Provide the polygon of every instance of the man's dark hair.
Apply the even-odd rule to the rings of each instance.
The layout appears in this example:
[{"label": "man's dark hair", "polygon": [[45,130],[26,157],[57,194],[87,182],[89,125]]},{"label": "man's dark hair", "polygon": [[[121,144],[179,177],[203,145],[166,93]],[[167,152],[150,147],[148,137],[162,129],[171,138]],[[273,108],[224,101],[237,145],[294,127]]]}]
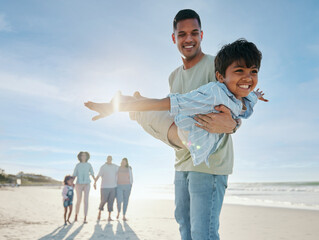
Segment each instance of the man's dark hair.
[{"label": "man's dark hair", "polygon": [[173,30],[175,31],[177,27],[177,23],[180,21],[187,19],[197,19],[198,22],[201,29],[201,23],[199,15],[193,10],[191,9],[182,9],[184,10],[180,10],[176,15],[173,22]]},{"label": "man's dark hair", "polygon": [[223,46],[215,58],[215,72],[219,72],[225,78],[225,73],[228,66],[229,66],[234,62],[243,60],[248,68],[255,66],[259,70],[262,57],[262,53],[258,50],[255,44],[251,42],[249,42],[245,39],[241,38],[234,42]]}]

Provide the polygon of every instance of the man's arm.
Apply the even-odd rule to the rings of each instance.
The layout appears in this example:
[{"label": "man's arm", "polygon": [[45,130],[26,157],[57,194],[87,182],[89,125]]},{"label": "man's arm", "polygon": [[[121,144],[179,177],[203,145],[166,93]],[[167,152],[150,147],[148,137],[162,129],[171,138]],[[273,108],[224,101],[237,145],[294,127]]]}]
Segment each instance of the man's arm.
[{"label": "man's arm", "polygon": [[92,166],[90,166],[90,171],[89,169],[90,173],[90,174],[94,181],[95,181],[94,171]]},{"label": "man's arm", "polygon": [[[211,133],[219,133],[217,134],[226,133],[233,133],[238,124],[236,120],[233,119],[231,113],[229,109],[223,105],[215,106],[215,110],[219,111],[219,113],[215,113],[203,114],[197,115],[194,119],[200,124],[196,124],[196,126],[205,130]],[[239,126],[241,123],[240,121]]]},{"label": "man's arm", "polygon": [[98,174],[95,179],[94,177],[94,182],[93,186],[96,191],[96,183],[98,180],[100,176]]}]

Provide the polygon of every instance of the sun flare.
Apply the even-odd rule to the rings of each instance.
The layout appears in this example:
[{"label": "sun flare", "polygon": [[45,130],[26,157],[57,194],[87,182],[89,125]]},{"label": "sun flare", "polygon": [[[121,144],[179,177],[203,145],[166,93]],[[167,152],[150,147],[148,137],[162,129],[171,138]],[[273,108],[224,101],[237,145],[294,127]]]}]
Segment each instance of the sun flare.
[{"label": "sun flare", "polygon": [[115,112],[119,112],[119,108],[120,100],[121,93],[119,90],[119,93],[118,91],[112,100],[113,108]]}]

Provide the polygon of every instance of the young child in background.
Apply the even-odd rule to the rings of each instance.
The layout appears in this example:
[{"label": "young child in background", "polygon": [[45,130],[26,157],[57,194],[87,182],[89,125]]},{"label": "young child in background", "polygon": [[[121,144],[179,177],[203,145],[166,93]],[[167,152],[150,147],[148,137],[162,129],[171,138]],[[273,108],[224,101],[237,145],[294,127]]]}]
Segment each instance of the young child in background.
[{"label": "young child in background", "polygon": [[225,135],[226,134],[219,134],[211,133],[196,126],[196,122],[193,117],[199,114],[204,114],[216,112],[215,107],[219,105],[224,105],[230,109],[234,119],[245,118],[250,117],[253,112],[253,108],[258,99],[267,102],[262,91],[253,91],[258,82],[258,73],[260,66],[262,55],[255,45],[255,44],[244,39],[240,39],[232,43],[225,45],[218,53],[215,59],[215,75],[217,82],[211,82],[202,86],[197,89],[185,94],[173,93],[162,99],[153,99],[142,97],[138,92],[134,94],[134,97],[118,95],[114,97],[110,103],[100,103],[86,102],[85,106],[100,114],[92,119],[95,120],[108,116],[117,111],[127,112],[138,111],[163,111],[168,110],[174,117],[175,126],[171,127],[169,131],[177,131],[177,135],[179,139],[169,139],[169,141],[174,143],[177,147],[189,149],[193,160],[194,165],[198,165],[205,161],[208,166],[208,157],[218,149]]},{"label": "young child in background", "polygon": [[[74,179],[72,176],[68,175],[64,177],[64,186],[62,192],[63,199],[64,213],[64,221],[66,226],[68,222],[70,225],[71,223],[69,220],[72,212],[73,200],[74,191],[73,188],[74,184],[73,183]],[[67,218],[67,216],[68,209],[69,207],[69,213]]]}]

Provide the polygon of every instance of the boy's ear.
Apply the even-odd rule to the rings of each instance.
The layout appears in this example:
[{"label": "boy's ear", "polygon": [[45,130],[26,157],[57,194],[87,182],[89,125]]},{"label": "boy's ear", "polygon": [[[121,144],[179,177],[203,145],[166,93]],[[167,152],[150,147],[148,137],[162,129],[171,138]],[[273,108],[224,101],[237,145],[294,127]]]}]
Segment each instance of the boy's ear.
[{"label": "boy's ear", "polygon": [[224,81],[224,76],[223,78],[222,74],[220,74],[217,70],[216,72],[215,75],[216,73],[216,78],[219,82],[223,83]]},{"label": "boy's ear", "polygon": [[173,32],[172,34],[172,40],[175,45],[176,43],[175,34]]},{"label": "boy's ear", "polygon": [[202,30],[200,36],[201,40],[203,40],[203,32]]}]

